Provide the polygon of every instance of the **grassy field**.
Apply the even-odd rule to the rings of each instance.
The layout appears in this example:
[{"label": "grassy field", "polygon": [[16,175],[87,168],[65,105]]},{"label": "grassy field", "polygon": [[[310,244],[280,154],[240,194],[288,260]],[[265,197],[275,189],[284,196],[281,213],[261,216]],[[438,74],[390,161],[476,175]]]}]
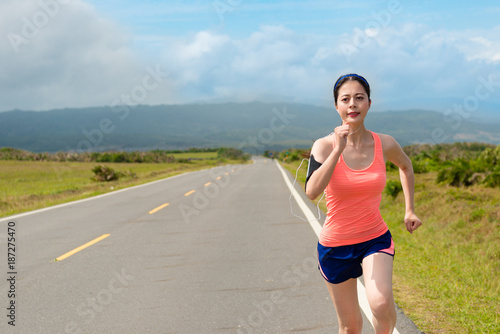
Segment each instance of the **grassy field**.
[{"label": "grassy field", "polygon": [[[107,163],[103,164],[119,171],[124,172],[133,171],[137,177],[123,177],[116,181],[99,183],[91,180],[94,174],[91,169],[100,163],[64,162],[17,161],[0,161],[0,217],[8,216],[14,214],[93,196],[119,189],[160,179],[182,173],[216,166],[222,164],[219,160],[197,160],[187,163]],[[201,153],[189,153],[199,158]]]},{"label": "grassy field", "polygon": [[172,153],[175,159],[213,159],[217,158],[217,152],[184,152],[180,153]]},{"label": "grassy field", "polygon": [[[391,196],[383,195],[380,210],[392,233],[396,246],[394,273],[394,291],[396,302],[424,333],[500,333],[500,189],[477,186],[466,188],[458,188],[436,184],[436,173],[416,174],[415,201],[416,213],[425,224],[412,235],[407,232],[403,224],[404,206],[404,198],[402,192],[393,200]],[[307,167],[305,163],[300,170],[298,181],[304,184]],[[283,164],[287,169],[294,174],[300,162]],[[400,179],[397,170],[387,173],[387,179]],[[325,211],[324,199],[320,206]]]}]

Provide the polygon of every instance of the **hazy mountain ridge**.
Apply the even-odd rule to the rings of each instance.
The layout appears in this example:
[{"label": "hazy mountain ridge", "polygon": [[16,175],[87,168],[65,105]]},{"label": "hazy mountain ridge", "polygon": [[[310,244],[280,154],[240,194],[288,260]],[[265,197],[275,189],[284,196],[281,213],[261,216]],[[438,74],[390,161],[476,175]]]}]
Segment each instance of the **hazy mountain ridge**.
[{"label": "hazy mountain ridge", "polygon": [[[282,149],[290,147],[310,147],[315,139],[326,135],[340,124],[340,119],[333,107],[329,108],[299,104],[267,103],[253,102],[247,103],[202,104],[120,107],[113,109],[109,107],[52,110],[43,112],[13,111],[0,113],[0,147],[13,147],[38,152],[42,151],[95,150],[139,150],[226,146],[241,147],[251,151],[261,151],[267,149]],[[455,114],[447,115],[432,111],[408,110],[409,111],[370,112],[366,120],[366,127],[373,131],[390,134],[396,138],[403,146],[421,142],[434,143],[461,141],[477,141],[498,144],[500,140],[500,125],[474,123]]]}]

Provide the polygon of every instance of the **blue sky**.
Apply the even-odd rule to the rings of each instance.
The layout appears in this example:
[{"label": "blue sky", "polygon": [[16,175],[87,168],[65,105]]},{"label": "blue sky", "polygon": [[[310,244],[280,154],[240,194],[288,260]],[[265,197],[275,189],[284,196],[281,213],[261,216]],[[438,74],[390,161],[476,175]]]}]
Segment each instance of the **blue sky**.
[{"label": "blue sky", "polygon": [[[262,25],[283,25],[298,32],[318,34],[346,33],[360,22],[372,20],[372,13],[387,9],[391,1],[373,0],[369,1],[353,1],[349,3],[338,1],[263,1],[235,0],[205,1],[126,1],[109,0],[104,2],[92,0],[88,2],[93,4],[103,15],[131,28],[137,35],[148,34],[154,35],[160,32],[167,35],[184,36],[186,33],[209,29],[220,29],[234,37],[244,37],[257,30]],[[475,28],[489,29],[499,23],[500,5],[491,1],[408,1],[392,1],[403,10],[397,15],[400,22],[417,22],[427,24],[433,29],[452,29]],[[222,13],[222,22],[218,13]]]},{"label": "blue sky", "polygon": [[[482,117],[500,111],[500,5],[492,1],[438,1],[372,0],[344,2],[336,1],[260,1],[238,0],[149,1],[45,0],[38,2],[26,0],[4,0],[0,7],[0,55],[4,67],[0,82],[0,110],[20,109],[41,110],[52,108],[95,106],[129,103],[158,104],[263,100],[331,105],[331,88],[336,78],[346,72],[356,72],[365,76],[373,86],[373,110],[400,110],[418,108],[446,111],[458,103]],[[147,81],[151,71],[161,73],[158,81]],[[149,83],[148,90],[143,89],[144,79]],[[125,95],[136,96],[132,100]]]}]

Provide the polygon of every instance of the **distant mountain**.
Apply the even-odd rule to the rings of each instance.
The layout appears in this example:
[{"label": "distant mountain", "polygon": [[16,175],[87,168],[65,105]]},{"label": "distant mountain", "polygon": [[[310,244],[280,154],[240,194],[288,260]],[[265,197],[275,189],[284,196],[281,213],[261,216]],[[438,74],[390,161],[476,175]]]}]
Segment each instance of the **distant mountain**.
[{"label": "distant mountain", "polygon": [[[329,134],[341,121],[333,107],[329,108],[309,105],[251,102],[253,103],[239,103],[174,105],[126,107],[128,106],[52,110],[40,112],[21,111],[17,110],[0,113],[0,147],[13,147],[37,152],[76,151],[179,149],[194,147],[213,147],[224,146],[239,147],[253,153],[269,150],[279,150],[292,147],[310,147],[315,139]],[[402,146],[418,143],[436,143],[462,141],[474,141],[500,144],[500,125],[475,123],[457,113],[446,115],[434,111],[408,110],[409,111],[370,112],[366,120],[366,127],[373,131],[393,135]]]},{"label": "distant mountain", "polygon": [[[437,111],[443,114],[447,114],[462,109],[462,117],[466,117],[470,121],[485,124],[495,123],[500,124],[500,104],[488,101],[479,101],[477,109],[472,108],[466,103],[463,101],[470,101],[457,98],[444,98],[446,97],[434,98],[427,97],[424,99],[420,98],[408,99],[392,99],[389,101],[377,101],[376,105],[371,107],[381,111],[394,110],[394,106],[408,106],[419,105],[419,109]],[[417,109],[415,108],[407,107],[410,109]]]}]

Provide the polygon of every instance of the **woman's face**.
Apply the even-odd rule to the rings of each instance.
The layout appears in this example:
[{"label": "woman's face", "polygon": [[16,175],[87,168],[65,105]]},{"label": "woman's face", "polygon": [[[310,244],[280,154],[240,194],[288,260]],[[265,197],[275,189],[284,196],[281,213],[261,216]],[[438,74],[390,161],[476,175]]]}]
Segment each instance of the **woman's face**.
[{"label": "woman's face", "polygon": [[358,81],[346,81],[339,89],[338,98],[336,102],[336,108],[344,124],[347,123],[360,125],[363,121],[371,105],[371,103],[363,86]]}]

